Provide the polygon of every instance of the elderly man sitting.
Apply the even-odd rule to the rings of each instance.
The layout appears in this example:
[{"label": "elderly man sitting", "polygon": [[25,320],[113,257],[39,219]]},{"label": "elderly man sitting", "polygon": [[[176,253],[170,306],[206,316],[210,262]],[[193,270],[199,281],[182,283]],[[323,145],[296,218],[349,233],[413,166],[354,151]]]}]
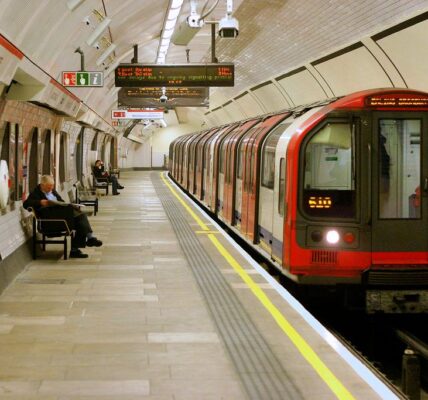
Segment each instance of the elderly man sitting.
[{"label": "elderly man sitting", "polygon": [[64,202],[60,195],[54,189],[54,180],[52,176],[48,175],[43,175],[39,185],[30,194],[23,204],[24,208],[32,207],[40,218],[53,219],[59,218],[66,219],[68,224],[76,232],[72,236],[71,245],[70,258],[88,258],[87,254],[81,252],[78,248],[91,247],[100,247],[102,242],[93,236],[93,232],[86,215],[78,210],[74,209],[70,210],[71,205],[67,206],[58,206],[54,202]]}]

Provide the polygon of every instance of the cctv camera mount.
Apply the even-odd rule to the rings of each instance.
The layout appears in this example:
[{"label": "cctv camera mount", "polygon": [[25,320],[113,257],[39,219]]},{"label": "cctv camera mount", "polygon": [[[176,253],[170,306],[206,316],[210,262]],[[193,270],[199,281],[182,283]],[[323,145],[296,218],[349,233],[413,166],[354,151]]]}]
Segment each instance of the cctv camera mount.
[{"label": "cctv camera mount", "polygon": [[201,17],[197,12],[196,8],[197,4],[197,0],[191,0],[190,2],[191,10],[190,15],[183,21],[178,25],[173,34],[171,38],[172,42],[176,45],[187,45],[199,31],[204,25],[204,21]]},{"label": "cctv camera mount", "polygon": [[239,24],[238,20],[234,18],[229,15],[227,15],[219,21],[219,27],[218,32],[220,37],[225,38],[234,38],[238,36],[239,32]]}]

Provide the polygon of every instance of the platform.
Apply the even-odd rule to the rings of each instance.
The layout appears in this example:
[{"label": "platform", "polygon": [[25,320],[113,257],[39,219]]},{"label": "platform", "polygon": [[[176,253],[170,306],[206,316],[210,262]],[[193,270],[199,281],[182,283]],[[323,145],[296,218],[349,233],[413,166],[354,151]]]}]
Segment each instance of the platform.
[{"label": "platform", "polygon": [[271,278],[219,231],[218,227],[199,212],[161,172],[125,172],[120,179],[125,188],[119,196],[101,197],[99,215],[90,218],[96,236],[104,242],[103,247],[86,249],[89,259],[61,260],[61,248],[49,247],[46,254],[29,264],[10,287],[0,296],[0,398],[25,400],[130,399],[176,400],[265,399],[392,399],[396,396],[345,349]]}]

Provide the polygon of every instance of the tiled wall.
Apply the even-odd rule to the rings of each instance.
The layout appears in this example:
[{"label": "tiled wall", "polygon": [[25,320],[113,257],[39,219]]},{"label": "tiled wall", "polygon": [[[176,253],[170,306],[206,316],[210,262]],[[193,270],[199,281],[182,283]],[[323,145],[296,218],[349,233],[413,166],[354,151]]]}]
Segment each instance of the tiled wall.
[{"label": "tiled wall", "polygon": [[8,212],[5,214],[0,216],[0,255],[2,259],[4,259],[16,250],[20,246],[28,240],[30,234],[26,232],[27,223],[30,221],[22,218],[27,213],[22,208],[22,202],[15,202],[15,210]]},{"label": "tiled wall", "polygon": [[[267,1],[253,0],[246,0],[234,15],[240,22],[239,36],[233,40],[221,40],[217,43],[216,51],[220,61],[233,61],[236,66],[235,86],[227,90],[228,98],[232,98],[248,87],[249,82],[254,83],[263,82],[346,46],[409,18],[428,9],[427,0],[414,0],[410,1],[398,0],[286,0]],[[224,89],[211,88],[210,101],[212,107],[225,102],[221,100],[216,101],[216,92],[227,93]]]}]

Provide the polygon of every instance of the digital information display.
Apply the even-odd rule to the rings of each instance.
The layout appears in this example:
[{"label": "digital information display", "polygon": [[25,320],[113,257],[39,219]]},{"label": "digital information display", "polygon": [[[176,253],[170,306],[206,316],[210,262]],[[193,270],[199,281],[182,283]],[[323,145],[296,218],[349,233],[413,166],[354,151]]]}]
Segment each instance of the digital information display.
[{"label": "digital information display", "polygon": [[[207,107],[209,104],[209,88],[205,87],[171,87],[164,89],[165,93],[164,93],[161,87],[124,87],[119,90],[118,95],[118,107],[134,107],[134,108],[157,107],[164,105],[171,107]],[[167,99],[162,105],[160,99],[165,94]]]},{"label": "digital information display", "polygon": [[366,99],[366,104],[371,107],[413,107],[420,108],[418,107],[427,108],[428,106],[428,98],[423,96],[411,95],[406,96],[406,95],[395,96],[387,95],[380,95],[378,96],[371,96]]},{"label": "digital information display", "polygon": [[328,196],[310,196],[308,200],[308,204],[309,208],[324,209],[326,209],[331,208],[332,204],[332,198]]},{"label": "digital information display", "polygon": [[185,64],[169,65],[147,64],[120,64],[115,71],[115,86],[118,87],[212,87],[225,87],[234,86],[234,64],[230,63],[217,63],[215,64]]}]

